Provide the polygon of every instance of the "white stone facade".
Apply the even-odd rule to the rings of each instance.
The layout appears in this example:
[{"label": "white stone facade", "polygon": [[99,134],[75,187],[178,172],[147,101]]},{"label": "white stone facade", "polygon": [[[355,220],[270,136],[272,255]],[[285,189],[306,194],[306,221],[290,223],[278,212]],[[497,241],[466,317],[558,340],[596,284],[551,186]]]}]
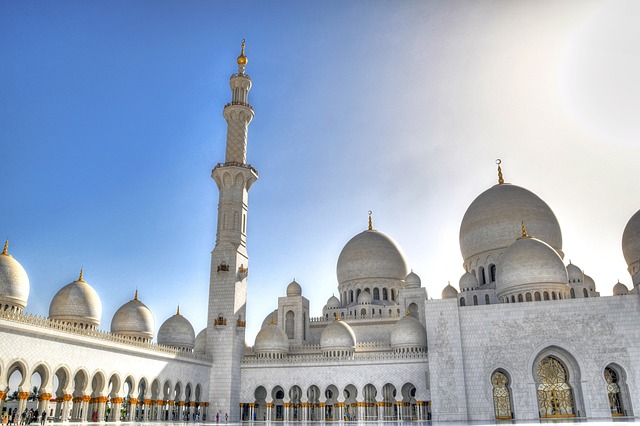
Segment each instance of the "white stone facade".
[{"label": "white stone facade", "polygon": [[[370,216],[368,228],[348,242],[338,259],[337,278],[338,297],[331,296],[318,319],[310,317],[310,305],[301,285],[293,281],[276,301],[277,309],[267,317],[253,347],[245,347],[246,303],[249,290],[249,258],[246,248],[247,234],[248,192],[259,175],[246,161],[248,126],[255,114],[247,99],[252,80],[244,73],[247,62],[243,47],[236,74],[231,77],[232,101],[223,109],[228,128],[226,160],[211,171],[219,193],[216,245],[212,252],[207,328],[196,336],[190,323],[178,313],[164,322],[158,339],[167,345],[151,344],[154,325],[150,310],[136,296],[116,313],[109,332],[98,331],[94,313],[100,303],[98,296],[76,297],[68,313],[63,302],[55,302],[52,318],[39,318],[24,314],[29,290],[28,276],[4,246],[0,266],[0,408],[22,411],[33,406],[61,422],[105,419],[112,421],[213,420],[217,414],[230,421],[304,421],[383,420],[491,421],[495,419],[535,420],[540,418],[636,416],[640,408],[640,309],[639,280],[640,214],[635,215],[624,230],[623,249],[633,284],[631,291],[619,282],[612,297],[599,297],[594,281],[574,264],[564,265],[561,229],[550,207],[529,190],[505,184],[499,168],[499,183],[473,200],[461,224],[460,243],[465,270],[458,290],[449,284],[439,300],[430,300],[418,276],[410,270],[398,244],[374,227]],[[21,376],[16,399],[6,393],[10,378],[18,370]],[[42,382],[33,396],[31,378],[37,372]],[[73,288],[91,289],[81,276]]]}]

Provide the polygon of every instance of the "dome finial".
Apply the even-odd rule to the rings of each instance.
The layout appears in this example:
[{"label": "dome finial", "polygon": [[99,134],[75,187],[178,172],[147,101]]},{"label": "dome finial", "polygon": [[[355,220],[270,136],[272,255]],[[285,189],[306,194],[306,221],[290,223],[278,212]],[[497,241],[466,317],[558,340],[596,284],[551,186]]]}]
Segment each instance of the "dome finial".
[{"label": "dome finial", "polygon": [[410,314],[409,308],[406,308],[406,316],[409,316]]},{"label": "dome finial", "polygon": [[527,233],[524,221],[522,221],[521,224],[522,234],[522,238],[529,238],[529,235]]},{"label": "dome finial", "polygon": [[182,315],[180,313],[180,307],[178,303],[177,307],[177,311],[176,315],[178,316]]},{"label": "dome finial", "polygon": [[136,288],[134,296],[134,300],[133,298],[134,301],[138,301],[138,289]]},{"label": "dome finial", "polygon": [[271,317],[269,325],[270,323],[270,325],[274,325],[276,324],[275,315],[274,313]]},{"label": "dome finial", "polygon": [[241,50],[241,54],[237,59],[237,63],[238,65],[241,70],[247,65],[248,59],[245,55],[244,48],[245,50],[245,39],[242,39]]},{"label": "dome finial", "polygon": [[368,212],[368,230],[373,230],[372,221],[372,212],[370,209]]},{"label": "dome finial", "polygon": [[501,166],[501,159],[497,159],[496,162],[496,163],[498,166],[498,184],[504,184],[504,181]]},{"label": "dome finial", "polygon": [[8,252],[8,239],[6,239],[5,242],[4,247],[2,253],[4,255],[9,255]]},{"label": "dome finial", "polygon": [[84,282],[83,277],[83,267],[81,267],[78,280],[80,282]]}]

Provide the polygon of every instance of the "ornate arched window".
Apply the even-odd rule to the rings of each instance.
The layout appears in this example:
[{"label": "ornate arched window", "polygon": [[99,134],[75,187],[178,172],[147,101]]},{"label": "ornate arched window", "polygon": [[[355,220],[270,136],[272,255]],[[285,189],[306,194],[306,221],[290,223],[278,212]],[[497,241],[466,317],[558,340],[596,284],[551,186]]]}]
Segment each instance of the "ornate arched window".
[{"label": "ornate arched window", "polygon": [[491,378],[493,389],[493,397],[495,416],[496,419],[511,419],[513,416],[511,406],[511,395],[508,387],[509,383],[509,379],[503,372],[495,371]]},{"label": "ornate arched window", "polygon": [[379,290],[376,286],[373,291],[373,300],[378,300],[380,299]]},{"label": "ornate arched window", "polygon": [[285,331],[289,339],[293,339],[294,337],[295,323],[294,321],[295,315],[293,311],[288,311],[286,315],[285,326]]},{"label": "ornate arched window", "polygon": [[623,406],[622,402],[621,391],[620,389],[618,375],[615,370],[609,367],[605,367],[604,377],[607,384],[607,390],[610,407],[611,412],[612,416],[624,416]]},{"label": "ornate arched window", "polygon": [[586,299],[587,298],[589,297],[588,292],[586,288],[583,288],[583,295]]},{"label": "ornate arched window", "polygon": [[496,280],[496,266],[493,264],[492,263],[489,267],[490,282],[495,282]]},{"label": "ornate arched window", "polygon": [[538,409],[541,418],[558,417],[575,417],[575,410],[573,394],[572,390],[568,382],[568,375],[565,366],[557,359],[551,356],[547,356],[539,362],[536,369],[537,384]]}]

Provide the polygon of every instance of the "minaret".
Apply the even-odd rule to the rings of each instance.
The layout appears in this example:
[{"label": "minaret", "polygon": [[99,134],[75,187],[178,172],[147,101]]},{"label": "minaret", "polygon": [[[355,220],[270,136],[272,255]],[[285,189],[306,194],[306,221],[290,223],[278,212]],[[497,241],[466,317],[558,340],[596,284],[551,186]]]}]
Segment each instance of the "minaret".
[{"label": "minaret", "polygon": [[214,357],[209,384],[209,419],[219,413],[221,417],[228,413],[230,421],[239,421],[240,367],[244,349],[248,259],[246,248],[246,232],[248,192],[253,183],[258,179],[257,171],[246,162],[247,128],[254,116],[253,108],[248,104],[248,93],[251,87],[251,78],[244,73],[248,58],[244,55],[244,39],[241,54],[237,60],[238,72],[230,77],[232,101],[225,106],[223,114],[228,126],[225,163],[217,164],[211,174],[219,189],[218,215],[216,243],[212,253],[207,334],[207,353]]}]

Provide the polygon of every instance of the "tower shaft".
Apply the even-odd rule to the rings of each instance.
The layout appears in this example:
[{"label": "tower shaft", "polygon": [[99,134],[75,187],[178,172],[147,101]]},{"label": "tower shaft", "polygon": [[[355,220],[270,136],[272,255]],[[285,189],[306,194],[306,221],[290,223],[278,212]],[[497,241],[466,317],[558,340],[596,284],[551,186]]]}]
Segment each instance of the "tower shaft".
[{"label": "tower shaft", "polygon": [[258,178],[256,170],[246,163],[247,129],[255,114],[248,102],[248,93],[251,87],[251,79],[244,72],[246,61],[243,40],[242,53],[238,60],[238,72],[230,78],[232,101],[225,106],[223,114],[228,126],[225,161],[213,169],[212,176],[219,190],[218,214],[216,243],[212,252],[207,330],[207,352],[214,359],[209,382],[209,416],[228,414],[230,421],[237,421],[239,417],[240,366],[244,350],[248,264],[248,256],[246,248],[246,233],[249,189]]}]

